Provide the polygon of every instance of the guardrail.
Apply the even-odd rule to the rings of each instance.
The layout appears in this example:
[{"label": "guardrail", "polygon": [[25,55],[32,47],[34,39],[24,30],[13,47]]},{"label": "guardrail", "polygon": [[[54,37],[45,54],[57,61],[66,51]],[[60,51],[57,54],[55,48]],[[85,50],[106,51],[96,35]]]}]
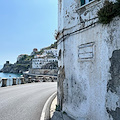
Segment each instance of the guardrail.
[{"label": "guardrail", "polygon": [[30,77],[26,78],[22,77],[14,78],[4,78],[0,79],[0,87],[14,86],[15,85],[23,84],[35,82],[56,82],[57,80],[57,78],[53,76],[54,77],[48,76],[35,76],[34,78]]}]

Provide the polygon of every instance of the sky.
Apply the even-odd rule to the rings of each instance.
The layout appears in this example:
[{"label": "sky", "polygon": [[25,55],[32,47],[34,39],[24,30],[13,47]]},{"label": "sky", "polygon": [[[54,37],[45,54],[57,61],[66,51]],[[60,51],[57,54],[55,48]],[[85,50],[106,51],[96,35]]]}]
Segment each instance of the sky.
[{"label": "sky", "polygon": [[37,48],[39,50],[44,47],[46,47],[55,42],[54,35],[56,29],[57,31],[57,22],[58,14],[57,16],[58,10],[58,5],[57,1],[59,0],[0,0],[0,65],[3,65],[6,61],[10,61],[10,63],[15,63],[17,59],[17,56],[21,54],[29,54],[32,52],[33,48]]}]

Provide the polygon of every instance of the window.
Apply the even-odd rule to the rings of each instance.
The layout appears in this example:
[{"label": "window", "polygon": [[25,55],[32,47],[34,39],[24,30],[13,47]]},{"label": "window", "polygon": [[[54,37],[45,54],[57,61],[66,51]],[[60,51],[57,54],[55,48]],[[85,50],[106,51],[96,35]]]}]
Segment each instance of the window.
[{"label": "window", "polygon": [[90,2],[91,1],[93,0],[80,0],[81,2],[81,6],[86,4]]}]

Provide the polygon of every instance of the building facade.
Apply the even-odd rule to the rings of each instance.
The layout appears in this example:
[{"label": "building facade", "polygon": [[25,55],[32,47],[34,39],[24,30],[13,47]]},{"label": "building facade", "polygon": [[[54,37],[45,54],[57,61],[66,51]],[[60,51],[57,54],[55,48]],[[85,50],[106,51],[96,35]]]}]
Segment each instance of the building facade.
[{"label": "building facade", "polygon": [[32,58],[32,68],[34,69],[35,68],[39,68],[40,69],[49,63],[53,63],[58,62],[57,49],[45,49],[42,54],[43,55],[35,55],[33,60]]},{"label": "building facade", "polygon": [[46,65],[46,64],[51,63],[58,62],[57,49],[45,49],[42,54],[43,55],[35,55],[33,60],[32,58],[32,68],[34,69],[35,68],[39,68],[39,69]]},{"label": "building facade", "polygon": [[58,61],[57,57],[53,58],[53,57],[48,58],[50,57],[41,57],[33,59],[32,60],[32,68],[43,68],[41,67],[49,63],[57,62]]},{"label": "building facade", "polygon": [[120,78],[119,80],[120,69],[120,17],[115,17],[112,22],[108,25],[104,26],[98,23],[98,18],[97,14],[98,10],[103,7],[104,0],[83,1],[77,0],[58,0],[59,13],[58,22],[58,32],[57,36],[58,46],[58,60],[59,58],[58,65],[59,69],[58,74],[58,105],[62,111],[65,111],[68,115],[72,117],[76,120],[120,120]]},{"label": "building facade", "polygon": [[57,49],[52,49],[54,48],[50,49],[45,49],[43,53],[43,55],[52,54],[54,56],[58,56],[57,53]]}]

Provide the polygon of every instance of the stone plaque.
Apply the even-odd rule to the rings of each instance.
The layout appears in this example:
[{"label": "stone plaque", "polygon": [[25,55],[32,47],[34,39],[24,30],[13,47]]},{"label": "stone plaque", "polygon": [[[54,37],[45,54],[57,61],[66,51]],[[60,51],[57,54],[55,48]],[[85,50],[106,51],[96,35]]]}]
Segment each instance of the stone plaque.
[{"label": "stone plaque", "polygon": [[78,47],[78,58],[80,59],[84,59],[82,60],[87,59],[92,59],[94,54],[93,53],[93,47],[94,43],[85,43],[87,44],[82,44],[79,46]]}]

